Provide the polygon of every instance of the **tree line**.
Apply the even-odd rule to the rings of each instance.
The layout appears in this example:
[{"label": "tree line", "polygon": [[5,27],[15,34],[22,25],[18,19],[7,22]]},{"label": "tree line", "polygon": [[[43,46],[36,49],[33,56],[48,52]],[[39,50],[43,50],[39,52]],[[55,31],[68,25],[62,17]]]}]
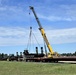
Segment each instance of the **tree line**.
[{"label": "tree line", "polygon": [[8,60],[9,58],[9,61],[14,60],[18,61],[18,58],[23,58],[22,53],[21,51],[19,56],[18,52],[17,51],[15,56],[15,54],[11,54],[7,55],[9,54],[0,53],[0,60]]},{"label": "tree line", "polygon": [[[7,55],[9,54],[0,53],[0,60],[5,60],[9,59],[11,61],[12,60],[16,60],[17,62],[19,58],[23,58],[23,55],[21,51],[19,56],[18,52],[17,51],[15,56],[15,54],[11,54]],[[63,56],[76,56],[76,51],[73,53],[63,53],[59,55]]]},{"label": "tree line", "polygon": [[73,53],[63,53],[60,55],[65,56],[76,56],[76,51]]}]

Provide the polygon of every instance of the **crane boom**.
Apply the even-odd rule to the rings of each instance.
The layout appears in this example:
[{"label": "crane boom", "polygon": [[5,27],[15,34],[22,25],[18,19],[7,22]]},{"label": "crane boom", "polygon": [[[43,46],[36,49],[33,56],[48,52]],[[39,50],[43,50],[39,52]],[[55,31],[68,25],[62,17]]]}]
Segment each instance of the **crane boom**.
[{"label": "crane boom", "polygon": [[51,55],[55,54],[54,53],[52,48],[47,38],[44,30],[43,27],[42,27],[40,22],[35,12],[33,7],[31,5],[30,8],[32,11],[38,24],[39,25],[39,29],[41,33],[46,44],[49,50]]}]

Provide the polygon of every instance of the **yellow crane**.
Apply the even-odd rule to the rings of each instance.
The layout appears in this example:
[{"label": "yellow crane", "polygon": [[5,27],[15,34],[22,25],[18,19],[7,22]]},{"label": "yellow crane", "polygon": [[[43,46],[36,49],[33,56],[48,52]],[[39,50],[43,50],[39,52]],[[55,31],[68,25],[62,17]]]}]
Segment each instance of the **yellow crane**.
[{"label": "yellow crane", "polygon": [[50,53],[48,53],[48,57],[58,56],[57,55],[57,53],[53,51],[53,50],[48,40],[44,30],[37,16],[35,12],[34,7],[30,6],[29,6],[33,13],[37,22],[39,26],[39,29],[45,42],[47,46],[47,48],[48,48]]}]

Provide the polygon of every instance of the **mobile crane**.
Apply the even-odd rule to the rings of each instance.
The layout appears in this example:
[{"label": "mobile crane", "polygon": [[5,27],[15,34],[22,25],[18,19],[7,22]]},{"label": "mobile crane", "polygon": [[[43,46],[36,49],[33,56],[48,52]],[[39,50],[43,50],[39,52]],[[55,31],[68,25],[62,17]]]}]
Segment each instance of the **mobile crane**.
[{"label": "mobile crane", "polygon": [[33,13],[37,22],[39,26],[39,29],[45,42],[47,46],[47,48],[48,48],[50,53],[48,53],[48,57],[52,57],[57,56],[59,55],[55,52],[53,50],[47,38],[44,30],[37,16],[35,12],[34,7],[30,6],[29,6]]},{"label": "mobile crane", "polygon": [[[48,49],[49,49],[49,52],[47,56],[45,58],[45,54],[41,53],[42,54],[35,53],[37,54],[31,54],[26,51],[28,50],[24,50],[24,52],[23,52],[25,57],[26,63],[27,61],[40,62],[52,62],[65,61],[76,61],[76,57],[74,56],[69,57],[67,56],[62,56],[56,52],[54,52],[47,38],[44,30],[43,27],[42,27],[40,22],[35,12],[33,7],[31,5],[30,8],[32,11],[39,26],[39,29],[44,40],[46,44]],[[38,50],[37,47],[36,50]]]}]

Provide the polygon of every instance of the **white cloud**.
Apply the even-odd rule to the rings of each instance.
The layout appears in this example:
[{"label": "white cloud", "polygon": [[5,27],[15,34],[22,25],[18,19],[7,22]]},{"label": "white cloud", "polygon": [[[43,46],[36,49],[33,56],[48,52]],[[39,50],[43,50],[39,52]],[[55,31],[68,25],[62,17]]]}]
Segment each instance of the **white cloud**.
[{"label": "white cloud", "polygon": [[51,16],[53,15],[49,16],[39,15],[39,19],[40,18],[51,21],[71,21],[76,20],[76,18],[67,17],[63,16],[65,17],[59,16]]},{"label": "white cloud", "polygon": [[[42,13],[38,15],[40,18],[52,21],[76,21],[76,4],[74,4],[68,5],[68,3],[65,5],[61,4],[57,4],[56,6],[56,4],[52,5],[49,5],[53,2],[56,3],[57,1],[55,1],[57,0],[53,1],[47,0],[49,1],[44,1],[45,5],[45,6],[44,6],[43,6],[41,2],[34,2],[37,3],[35,9],[36,7],[37,13]],[[13,18],[16,18],[16,21],[19,17],[19,15],[21,20],[21,16],[23,19],[24,15],[26,17],[29,17],[26,15],[28,15],[29,5],[28,6],[29,2],[30,1],[26,1],[27,4],[25,6],[23,3],[23,5],[20,3],[16,3],[18,4],[14,6],[14,5],[10,5],[9,7],[9,2],[11,1],[7,0],[4,0],[4,2],[8,3],[6,4],[1,7],[0,6],[0,11],[4,11],[1,13],[5,13],[10,19],[12,17],[9,17],[10,15],[15,17]],[[50,3],[48,6],[46,6],[47,4]],[[7,15],[6,12],[10,13]],[[0,4],[1,2],[3,0],[0,0]],[[60,1],[58,2],[62,2],[61,0],[58,0]],[[27,14],[25,14],[25,10],[27,13]],[[4,16],[1,16],[5,18],[5,14]],[[41,3],[39,7],[39,4],[38,3]],[[12,3],[14,4],[14,2]]]},{"label": "white cloud", "polygon": [[[7,28],[3,27],[0,27],[0,46],[4,46],[4,45],[8,46],[13,45],[23,45],[27,44],[29,35],[29,30],[24,28],[18,28],[20,27],[13,28],[5,27]],[[53,44],[67,43],[71,43],[76,42],[76,28],[72,28],[70,29],[66,29],[52,30],[46,30],[46,34],[48,38],[49,42],[51,42]],[[43,43],[43,39],[38,29],[36,32],[36,30],[32,32],[35,34],[35,35],[39,43],[42,44]],[[33,39],[34,43],[37,44],[36,39],[35,41],[33,37]]]},{"label": "white cloud", "polygon": [[[28,39],[28,37],[27,33],[28,34],[27,32],[29,31],[23,28],[19,28],[18,26],[18,28],[14,28],[4,27],[0,27],[0,42],[1,40],[0,45],[21,45],[25,44],[27,39]],[[27,36],[26,36],[26,35],[27,35]]]},{"label": "white cloud", "polygon": [[52,41],[51,42],[55,44],[58,43],[71,43],[76,42],[76,28],[73,28],[69,29],[65,29],[53,30],[47,31],[47,36],[51,38],[48,39]]},{"label": "white cloud", "polygon": [[76,4],[72,4],[74,5],[61,5],[60,7],[66,11],[66,13],[65,14],[71,18],[71,19],[76,20]]},{"label": "white cloud", "polygon": [[0,36],[15,36],[19,37],[20,36],[24,36],[26,34],[24,29],[22,28],[12,28],[4,27],[0,27],[0,33],[1,31]]},{"label": "white cloud", "polygon": [[[2,22],[5,21],[8,23],[9,21],[13,22],[14,21],[19,22],[26,21],[26,23],[29,17],[29,15],[27,11],[29,10],[25,9],[25,11],[22,7],[18,6],[9,6],[5,5],[7,6],[1,6],[0,9],[0,19]],[[26,18],[27,16],[27,20]]]},{"label": "white cloud", "polygon": [[[39,17],[40,18],[51,21],[76,21],[76,4],[70,5],[65,5],[59,4],[61,5],[58,5],[54,7],[50,6],[50,8],[44,6],[44,8],[40,8],[39,10],[39,7],[37,12]],[[40,11],[40,9],[41,9],[41,10]],[[44,9],[46,10],[43,10]]]}]

